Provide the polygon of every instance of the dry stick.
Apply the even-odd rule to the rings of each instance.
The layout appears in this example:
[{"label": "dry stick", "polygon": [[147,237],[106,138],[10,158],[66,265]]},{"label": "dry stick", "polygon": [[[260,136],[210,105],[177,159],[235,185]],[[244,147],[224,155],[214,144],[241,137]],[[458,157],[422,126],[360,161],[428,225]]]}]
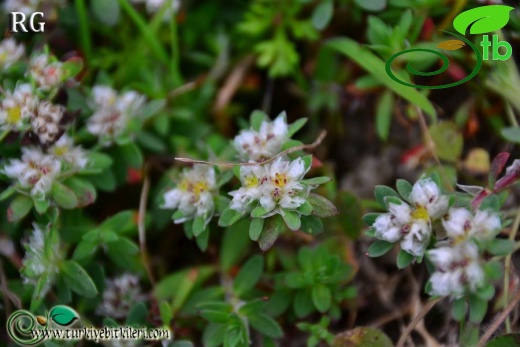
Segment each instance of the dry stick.
[{"label": "dry stick", "polygon": [[520,301],[520,289],[515,295],[513,299],[497,318],[493,321],[490,327],[486,332],[481,338],[479,343],[476,347],[484,347],[490,338],[508,316],[515,307]]},{"label": "dry stick", "polygon": [[[509,289],[509,281],[511,262],[512,254],[508,254],[505,259],[504,284],[504,292],[505,302],[508,303]],[[511,232],[509,238],[510,240],[514,241],[516,237],[520,224],[520,210],[519,210],[514,221]],[[508,316],[505,323],[506,325],[506,332],[511,334],[511,324],[510,317]]]},{"label": "dry stick", "polygon": [[315,148],[321,144],[326,135],[326,131],[324,129],[313,143],[305,145],[302,145],[290,148],[267,160],[261,162],[245,163],[219,163],[207,161],[197,160],[186,158],[176,157],[175,160],[188,163],[197,164],[206,164],[224,167],[245,166],[256,166],[266,164],[273,161],[277,158],[284,155],[292,153],[296,151],[306,149],[310,150]]},{"label": "dry stick", "polygon": [[[142,260],[145,266],[146,271],[149,279],[152,285],[155,286],[155,280],[150,266],[148,254],[146,248],[146,243],[145,218],[147,205],[147,201],[149,193],[150,185],[150,181],[149,176],[145,173],[140,199],[139,205],[138,220],[138,228],[140,248]],[[143,171],[146,172],[146,167]]]},{"label": "dry stick", "polygon": [[397,347],[403,347],[405,343],[407,338],[411,333],[414,329],[415,327],[424,317],[434,306],[436,304],[443,299],[443,297],[439,297],[439,298],[429,301],[428,303],[419,314],[419,315],[415,317],[413,321],[409,324],[401,336],[396,346]]}]

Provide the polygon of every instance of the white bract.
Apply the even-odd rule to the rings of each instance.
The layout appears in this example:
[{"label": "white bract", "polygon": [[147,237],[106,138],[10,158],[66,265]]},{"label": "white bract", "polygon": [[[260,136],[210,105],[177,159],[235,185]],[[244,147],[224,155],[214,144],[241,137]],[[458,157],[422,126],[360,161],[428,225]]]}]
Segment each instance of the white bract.
[{"label": "white bract", "polygon": [[56,143],[48,149],[48,152],[53,155],[57,158],[70,165],[71,168],[80,170],[84,168],[88,161],[86,153],[80,146],[75,146],[73,139],[64,133]]},{"label": "white bract", "polygon": [[375,236],[383,240],[394,243],[400,241],[400,245],[403,250],[415,256],[422,256],[431,238],[431,225],[432,221],[441,217],[447,212],[449,202],[448,198],[441,193],[439,188],[433,180],[428,178],[422,179],[415,183],[410,194],[411,206],[401,200],[388,203],[389,212],[378,217],[373,225],[375,232]]},{"label": "white bract", "polygon": [[431,287],[430,295],[447,296],[452,295],[459,297],[463,295],[468,291],[474,292],[484,283],[485,275],[482,267],[480,263],[480,258],[477,246],[471,242],[464,242],[454,247],[441,247],[428,251],[428,255],[436,270],[430,279]]},{"label": "white bract", "polygon": [[4,166],[4,173],[9,177],[18,181],[20,188],[28,190],[32,196],[40,198],[44,197],[50,192],[53,183],[60,171],[61,165],[60,161],[54,156],[45,154],[38,148],[24,147],[22,150],[23,154],[21,159],[10,160],[9,164]]},{"label": "white bract", "polygon": [[24,284],[36,285],[41,277],[46,274],[46,281],[40,293],[43,297],[48,291],[55,280],[58,273],[59,269],[57,264],[61,261],[62,257],[57,240],[51,240],[48,236],[50,231],[47,230],[43,231],[37,224],[33,224],[33,232],[28,241],[24,245],[26,252],[25,256],[22,262],[23,265],[22,276]]},{"label": "white bract", "polygon": [[38,103],[38,99],[34,94],[33,87],[29,84],[20,84],[15,88],[13,92],[9,91],[6,91],[0,107],[0,129],[5,130],[11,130],[18,131],[25,130],[30,121],[34,117]]},{"label": "white bract", "polygon": [[125,318],[128,314],[132,306],[136,303],[147,300],[147,296],[143,294],[139,282],[139,277],[133,274],[126,273],[116,278],[106,280],[106,286],[103,295],[103,300],[96,310],[99,315],[106,317],[110,317],[118,319]]},{"label": "white bract", "polygon": [[23,44],[17,44],[14,38],[8,38],[0,41],[0,69],[5,70],[9,69],[12,65],[21,60],[24,56],[25,48]]},{"label": "white bract", "polygon": [[38,88],[44,91],[48,91],[59,86],[62,82],[64,78],[64,74],[63,63],[59,61],[52,61],[51,56],[45,52],[32,57],[29,64],[28,72],[28,76],[34,80]]},{"label": "white bract", "polygon": [[467,208],[450,208],[448,218],[442,221],[444,227],[446,231],[447,236],[452,239],[457,243],[465,240],[470,237],[473,237],[480,240],[488,240],[494,237],[501,227],[501,222],[499,216],[492,212],[479,210],[473,215]]},{"label": "white bract", "polygon": [[204,165],[194,165],[192,170],[184,170],[177,185],[174,189],[167,191],[164,195],[164,203],[163,208],[177,210],[183,215],[174,219],[174,223],[180,223],[198,217],[204,217],[206,225],[212,217],[214,210],[214,202],[213,198],[216,188],[216,177],[214,168]]},{"label": "white bract", "polygon": [[125,133],[127,129],[129,122],[139,114],[145,101],[145,97],[135,91],[131,91],[118,95],[116,91],[110,87],[106,86],[95,86],[92,90],[92,95],[90,104],[94,112],[87,122],[87,128],[90,133],[99,137],[102,142],[109,143],[116,137]]},{"label": "white bract", "polygon": [[259,162],[273,157],[281,152],[282,145],[288,140],[288,126],[284,115],[279,115],[273,122],[269,121],[263,121],[258,132],[255,129],[243,130],[234,138],[234,148],[238,151],[240,159],[243,161],[250,161]]},{"label": "white bract", "polygon": [[265,218],[271,216],[277,213],[283,214],[283,210],[295,210],[306,202],[310,188],[301,182],[306,173],[310,169],[305,164],[302,158],[298,158],[292,162],[279,156],[272,164],[266,164],[262,166],[242,166],[240,172],[240,179],[242,183],[242,187],[235,191],[229,193],[233,198],[230,205],[231,209],[241,212],[247,211],[252,208],[255,201],[268,212],[261,217]]}]

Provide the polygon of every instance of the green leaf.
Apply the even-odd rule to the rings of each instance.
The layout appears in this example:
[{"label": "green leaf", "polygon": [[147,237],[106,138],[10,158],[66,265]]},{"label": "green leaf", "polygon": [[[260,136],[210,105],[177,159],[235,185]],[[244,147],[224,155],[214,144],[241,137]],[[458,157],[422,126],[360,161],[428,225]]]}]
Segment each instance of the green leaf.
[{"label": "green leaf", "polygon": [[138,168],[142,167],[143,161],[143,156],[141,151],[135,143],[131,142],[126,144],[119,147],[119,152],[122,157],[124,161],[129,167]]},{"label": "green leaf", "polygon": [[258,313],[263,311],[265,305],[265,301],[262,299],[256,299],[247,303],[246,303],[238,309],[238,312],[248,317],[250,316],[257,315]]},{"label": "green leaf", "polygon": [[313,209],[313,206],[307,201],[306,200],[303,204],[298,207],[296,211],[303,215],[308,216],[312,213]]},{"label": "green leaf", "polygon": [[136,211],[130,210],[125,210],[117,213],[111,216],[103,222],[100,226],[101,229],[114,231],[120,234],[126,233],[130,231],[136,230],[136,223],[134,217]]},{"label": "green leaf", "polygon": [[380,213],[367,213],[362,217],[365,224],[369,226],[372,226],[375,222],[377,218],[382,214]]},{"label": "green leaf", "polygon": [[267,219],[263,230],[258,241],[260,249],[265,252],[274,244],[277,239],[279,235],[285,228],[285,224],[282,217],[278,215],[276,215]]},{"label": "green leaf", "polygon": [[116,24],[119,18],[120,12],[119,2],[117,1],[93,0],[90,1],[91,7],[92,12],[97,19],[102,23],[108,26],[112,26]]},{"label": "green leaf", "polygon": [[497,261],[489,261],[483,265],[484,271],[485,272],[487,277],[492,281],[496,281],[501,279],[502,277],[503,271],[503,267],[501,262]]},{"label": "green leaf", "polygon": [[131,326],[138,327],[142,326],[147,320],[148,312],[148,310],[146,306],[143,302],[135,302],[137,303],[133,304],[128,313],[125,320],[125,325]]},{"label": "green leaf", "polygon": [[374,190],[374,195],[376,200],[382,208],[386,209],[388,208],[385,197],[389,196],[393,196],[400,199],[399,195],[396,191],[389,187],[382,185],[377,185]]},{"label": "green leaf", "polygon": [[79,315],[72,309],[67,306],[59,305],[53,307],[49,313],[48,317],[55,323],[61,326],[68,326],[72,324],[75,320],[79,319]]},{"label": "green leaf", "polygon": [[111,167],[113,162],[112,158],[108,155],[100,152],[91,151],[93,152],[89,152],[88,157],[88,164],[87,168],[101,171]]},{"label": "green leaf", "polygon": [[288,288],[298,289],[299,288],[303,288],[306,284],[304,275],[303,274],[299,272],[295,272],[295,273],[287,273],[284,279],[284,282]]},{"label": "green leaf", "polygon": [[252,129],[256,131],[259,131],[261,127],[262,122],[266,121],[270,118],[269,117],[264,111],[259,110],[255,110],[251,113],[250,118],[250,124]]},{"label": "green leaf", "polygon": [[297,132],[307,123],[308,119],[306,118],[300,118],[293,123],[288,126],[288,135],[289,139],[291,137]]},{"label": "green leaf", "polygon": [[294,298],[294,302],[293,305],[295,314],[299,318],[303,318],[307,316],[314,311],[314,306],[310,290],[299,290]]},{"label": "green leaf", "polygon": [[463,147],[463,137],[456,125],[456,124],[450,121],[444,121],[432,125],[429,129],[430,134],[435,144],[435,151],[439,158],[454,163],[458,161],[462,153]]},{"label": "green leaf", "polygon": [[61,207],[65,209],[75,209],[78,205],[78,200],[76,196],[72,190],[59,182],[54,182],[52,186],[51,196],[56,203]]},{"label": "green leaf", "polygon": [[409,197],[411,192],[413,188],[412,184],[407,181],[403,179],[398,179],[396,182],[396,187],[398,192],[404,200],[409,202]]},{"label": "green leaf", "polygon": [[395,101],[392,92],[387,89],[381,96],[378,101],[376,112],[376,131],[379,138],[385,141],[388,139],[394,107],[393,106]]},{"label": "green leaf", "polygon": [[477,296],[481,299],[487,301],[491,300],[495,295],[495,289],[493,285],[489,283],[486,283],[483,287],[479,288],[475,294]]},{"label": "green leaf", "polygon": [[515,249],[516,245],[515,241],[507,239],[500,239],[496,238],[498,239],[493,239],[487,247],[488,250],[492,255],[497,256],[505,256],[511,254]]},{"label": "green leaf", "polygon": [[470,26],[470,34],[483,34],[499,30],[507,24],[509,20],[509,12],[514,9],[513,7],[501,5],[492,5],[488,6],[482,6],[465,11],[459,14],[453,21],[453,25],[456,30],[463,35],[467,34],[466,31]]},{"label": "green leaf", "polygon": [[224,232],[224,233],[220,250],[220,264],[222,271],[227,272],[233,264],[238,264],[239,262],[247,252],[250,244],[247,230],[250,222],[249,219],[243,219],[229,227]]},{"label": "green leaf", "polygon": [[301,225],[300,230],[309,234],[314,235],[321,233],[323,231],[324,227],[322,220],[318,217],[310,215],[311,216],[307,216],[303,215],[305,216],[301,216]]},{"label": "green leaf", "polygon": [[514,143],[520,143],[520,127],[512,127],[508,128],[503,128],[501,131],[502,136],[507,140]]},{"label": "green leaf", "polygon": [[198,216],[194,218],[193,223],[193,234],[196,238],[197,237],[202,234],[206,227],[205,220],[206,219],[202,216]]},{"label": "green leaf", "polygon": [[319,217],[327,217],[335,215],[338,213],[337,209],[332,202],[325,198],[319,195],[312,193],[310,193],[307,201],[313,206],[313,210],[312,214]]},{"label": "green leaf", "polygon": [[9,222],[16,222],[22,219],[29,213],[32,208],[33,204],[33,200],[29,197],[24,195],[19,195],[13,199],[10,204],[7,210],[7,218]]},{"label": "green leaf", "polygon": [[241,295],[255,287],[257,283],[260,279],[262,275],[264,266],[263,257],[260,255],[256,255],[248,260],[241,269],[235,279],[234,284],[234,288],[236,295],[241,296]]},{"label": "green leaf", "polygon": [[331,292],[329,288],[323,284],[316,284],[312,289],[312,298],[314,305],[319,312],[324,313],[328,311],[331,305],[332,300],[332,296]]},{"label": "green leaf", "polygon": [[283,332],[279,324],[273,319],[265,314],[259,313],[260,314],[253,315],[248,317],[248,321],[253,328],[262,334],[274,338],[279,338],[283,336]]},{"label": "green leaf", "polygon": [[91,204],[95,201],[97,197],[97,193],[95,188],[89,181],[75,177],[71,177],[63,182],[65,186],[70,188],[77,198],[78,202],[78,207],[80,208],[85,207]]},{"label": "green leaf", "polygon": [[2,201],[6,199],[12,195],[16,192],[16,189],[14,185],[12,185],[5,189],[0,195],[0,201]]},{"label": "green leaf", "polygon": [[313,25],[316,29],[321,30],[325,28],[329,23],[333,15],[334,8],[332,0],[326,0],[320,2],[313,12],[311,20]]},{"label": "green leaf", "polygon": [[44,213],[48,210],[50,202],[48,198],[38,199],[33,198],[33,200],[34,206],[38,214],[40,214],[40,215]]},{"label": "green leaf", "polygon": [[[141,117],[145,119],[158,114],[165,106],[166,104],[166,100],[164,99],[155,99],[150,101],[145,105],[140,113]],[[158,117],[156,118],[160,118],[162,117]]]},{"label": "green leaf", "polygon": [[455,299],[452,305],[452,311],[451,309],[452,316],[455,320],[460,322],[464,319],[466,312],[466,299],[464,298]]},{"label": "green leaf", "polygon": [[72,258],[75,260],[81,260],[91,256],[96,252],[98,244],[98,242],[85,240],[82,240],[82,241],[78,243],[74,251]]},{"label": "green leaf", "polygon": [[394,244],[386,241],[380,240],[378,240],[373,243],[370,246],[367,251],[367,255],[370,257],[379,257],[387,253],[393,248]]},{"label": "green leaf", "polygon": [[215,324],[211,323],[207,325],[204,331],[202,339],[204,347],[217,347],[221,346],[224,340],[227,330],[227,325],[223,324]]},{"label": "green leaf", "polygon": [[242,218],[243,214],[242,213],[229,208],[226,208],[222,213],[219,218],[218,225],[222,227],[226,227],[231,225],[233,224]]},{"label": "green leaf", "polygon": [[400,250],[397,257],[397,267],[400,269],[402,269],[406,267],[412,263],[415,259],[415,257],[407,252],[403,250]]},{"label": "green leaf", "polygon": [[166,326],[170,326],[170,324],[173,318],[173,314],[170,306],[167,301],[161,301],[159,305],[159,310],[162,323]]},{"label": "green leaf", "polygon": [[387,0],[355,0],[355,3],[362,8],[368,11],[379,11],[383,10],[386,6],[387,4]]},{"label": "green leaf", "polygon": [[264,218],[252,218],[249,230],[249,235],[250,239],[254,241],[258,241],[263,229],[265,220]]},{"label": "green leaf", "polygon": [[60,271],[60,276],[63,276],[64,281],[71,290],[82,296],[89,298],[95,297],[98,293],[95,284],[87,273],[80,265],[73,261],[69,260],[63,262]]},{"label": "green leaf", "polygon": [[470,295],[469,298],[469,320],[474,323],[480,323],[484,318],[487,312],[488,305],[487,301],[480,298],[475,295]]},{"label": "green leaf", "polygon": [[285,210],[282,216],[288,228],[293,231],[297,231],[300,229],[301,225],[300,214],[296,212],[286,211]]},{"label": "green leaf", "polygon": [[[416,89],[405,86],[395,82],[386,72],[385,63],[366,48],[362,47],[359,43],[349,38],[335,38],[328,41],[326,46],[345,55],[353,60],[371,74],[378,80],[390,89],[411,103],[419,107],[431,117],[435,123],[437,117],[435,109],[432,104],[424,94],[419,93]],[[366,0],[358,0],[364,3]]]},{"label": "green leaf", "polygon": [[63,73],[62,78],[65,79],[73,78],[81,72],[84,66],[83,61],[80,57],[73,57],[64,62],[62,66]]},{"label": "green leaf", "polygon": [[306,184],[312,186],[318,186],[327,183],[331,181],[331,178],[324,176],[320,177],[316,177],[304,180],[302,181]]},{"label": "green leaf", "polygon": [[159,153],[164,152],[167,148],[163,141],[158,137],[154,134],[149,132],[144,131],[140,131],[142,132],[137,133],[136,138],[137,142],[145,148],[151,151]]},{"label": "green leaf", "polygon": [[251,217],[256,218],[262,217],[263,216],[269,212],[263,207],[259,205],[251,211]]},{"label": "green leaf", "polygon": [[514,333],[510,334],[507,334],[497,337],[493,339],[487,343],[486,347],[518,347],[520,344],[520,334]]}]

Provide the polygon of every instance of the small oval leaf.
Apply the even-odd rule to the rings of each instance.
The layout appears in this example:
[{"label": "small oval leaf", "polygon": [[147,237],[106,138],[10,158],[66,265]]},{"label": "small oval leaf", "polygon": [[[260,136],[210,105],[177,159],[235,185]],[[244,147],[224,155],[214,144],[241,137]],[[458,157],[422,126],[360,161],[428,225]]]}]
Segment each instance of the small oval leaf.
[{"label": "small oval leaf", "polygon": [[465,11],[459,14],[453,21],[453,25],[456,30],[464,36],[466,31],[470,27],[470,34],[482,34],[498,30],[504,27],[509,22],[509,12],[515,8],[503,5],[487,5],[489,6],[484,6]]},{"label": "small oval leaf", "polygon": [[76,320],[79,319],[79,315],[72,309],[67,306],[60,305],[52,308],[49,314],[50,319],[57,324],[61,326],[67,326],[71,324]]},{"label": "small oval leaf", "polygon": [[447,40],[442,42],[437,45],[437,47],[446,50],[451,50],[449,51],[456,50],[457,50],[465,46],[465,44],[463,41],[457,40],[453,39],[455,40]]}]

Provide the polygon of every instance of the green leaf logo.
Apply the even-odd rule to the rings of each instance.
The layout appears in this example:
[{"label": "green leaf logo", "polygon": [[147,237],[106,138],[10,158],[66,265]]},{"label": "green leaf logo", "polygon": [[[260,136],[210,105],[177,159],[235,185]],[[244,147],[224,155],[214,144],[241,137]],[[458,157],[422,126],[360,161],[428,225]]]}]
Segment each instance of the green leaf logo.
[{"label": "green leaf logo", "polygon": [[59,305],[52,308],[49,314],[50,319],[57,324],[61,326],[68,326],[72,324],[75,320],[79,319],[79,315],[72,309],[66,306]]},{"label": "green leaf logo", "polygon": [[509,22],[509,12],[514,9],[513,7],[501,5],[490,5],[476,8],[462,12],[453,20],[453,25],[456,30],[464,36],[466,31],[470,26],[470,34],[482,34],[498,30],[504,27]]}]

